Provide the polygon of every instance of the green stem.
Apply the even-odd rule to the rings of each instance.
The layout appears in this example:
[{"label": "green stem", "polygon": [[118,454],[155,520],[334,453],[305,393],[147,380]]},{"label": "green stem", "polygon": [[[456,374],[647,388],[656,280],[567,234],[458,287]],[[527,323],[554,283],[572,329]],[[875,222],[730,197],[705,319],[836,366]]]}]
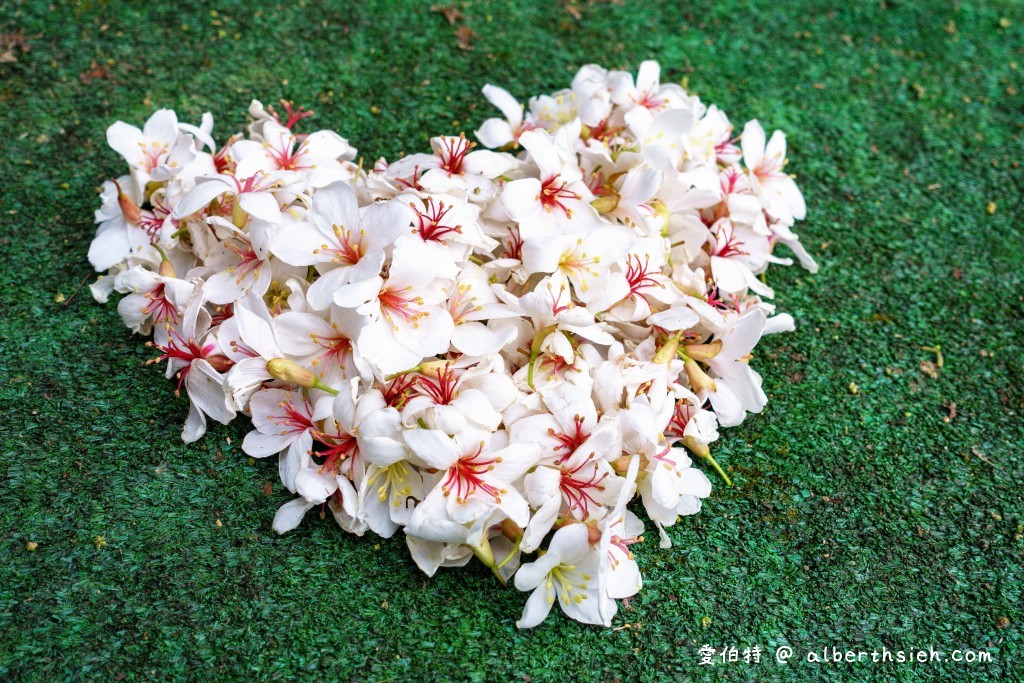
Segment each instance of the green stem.
[{"label": "green stem", "polygon": [[732,481],[710,453],[698,456],[708,461],[725,482],[728,487],[732,487],[733,485]]},{"label": "green stem", "polygon": [[495,566],[492,570],[496,573],[509,562],[511,558],[515,555],[519,548],[523,539],[523,535],[520,535],[516,540],[508,556]]},{"label": "green stem", "polygon": [[318,389],[326,392],[332,395],[336,396],[340,393],[338,390],[326,385],[318,378],[313,382],[312,388]]}]

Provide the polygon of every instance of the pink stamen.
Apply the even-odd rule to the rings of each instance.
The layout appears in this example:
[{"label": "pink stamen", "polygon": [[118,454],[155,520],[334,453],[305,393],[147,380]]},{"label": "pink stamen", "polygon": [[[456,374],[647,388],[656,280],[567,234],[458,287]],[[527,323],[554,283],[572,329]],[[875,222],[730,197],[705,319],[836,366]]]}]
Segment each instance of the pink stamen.
[{"label": "pink stamen", "polygon": [[746,255],[749,253],[740,248],[745,244],[735,236],[735,227],[719,227],[714,233],[715,242],[711,247],[711,256],[728,257]]},{"label": "pink stamen", "polygon": [[686,426],[696,410],[691,404],[683,400],[679,400],[676,404],[673,414],[664,432],[666,437],[670,439],[682,439]]},{"label": "pink stamen", "polygon": [[389,382],[383,387],[382,392],[385,402],[388,406],[400,409],[404,406],[410,396],[415,390],[415,385],[418,380],[417,375],[410,373],[397,377]]},{"label": "pink stamen", "polygon": [[654,287],[663,287],[665,286],[655,280],[648,274],[650,269],[649,255],[646,255],[642,264],[639,255],[631,254],[627,261],[627,265],[626,278],[630,286],[630,294],[644,296],[639,290]]},{"label": "pink stamen", "polygon": [[518,260],[522,260],[522,255],[523,241],[520,234],[518,226],[509,228],[510,237],[505,249],[505,257]]},{"label": "pink stamen", "polygon": [[596,466],[589,479],[578,479],[574,477],[582,468],[593,463],[588,461],[571,470],[562,469],[560,484],[560,490],[568,502],[570,509],[575,509],[581,511],[583,520],[589,517],[589,504],[598,502],[593,498],[589,489],[600,491],[605,489],[599,484],[607,477],[607,473],[598,474]]},{"label": "pink stamen", "polygon": [[572,210],[563,203],[563,200],[578,200],[582,197],[575,192],[567,189],[567,182],[557,182],[561,174],[556,174],[543,181],[540,193],[538,199],[547,211],[550,212],[557,208],[563,211],[568,219],[572,219]]},{"label": "pink stamen", "polygon": [[436,152],[441,160],[440,168],[445,171],[450,175],[460,175],[464,174],[463,165],[466,156],[476,144],[466,140],[464,133],[457,138],[451,137],[442,137],[440,145],[441,149]]},{"label": "pink stamen", "polygon": [[457,388],[462,372],[454,368],[450,365],[446,365],[443,370],[439,371],[436,378],[425,376],[419,377],[415,387],[416,391],[420,394],[429,397],[436,405],[449,405],[457,395]]},{"label": "pink stamen", "polygon": [[427,198],[424,212],[415,206],[412,207],[416,215],[416,230],[424,241],[430,241],[443,242],[445,237],[451,233],[462,234],[462,229],[460,225],[451,226],[443,223],[446,216],[451,210],[452,206],[447,206],[442,202],[435,203],[434,198]]},{"label": "pink stamen", "polygon": [[284,428],[280,434],[300,434],[306,431],[314,428],[311,418],[312,409],[308,401],[304,400],[302,410],[296,408],[291,398],[289,398],[279,403],[279,407],[283,409],[283,414],[267,416],[280,426]]},{"label": "pink stamen", "polygon": [[151,301],[143,308],[143,312],[149,315],[153,315],[153,322],[158,323],[165,322],[176,323],[178,319],[178,312],[175,306],[166,297],[164,283],[158,283],[155,287],[143,296]]},{"label": "pink stamen", "polygon": [[347,460],[351,462],[359,453],[357,437],[339,430],[336,434],[329,435],[320,431],[313,431],[314,441],[321,446],[314,449],[314,453],[324,458],[319,470],[321,473],[326,472],[337,475],[341,464]]},{"label": "pink stamen", "polygon": [[381,312],[385,319],[397,330],[398,328],[394,321],[396,317],[416,327],[420,318],[428,314],[413,308],[423,303],[421,297],[409,296],[405,293],[413,289],[410,285],[399,289],[389,289],[387,285],[380,292],[378,296]]},{"label": "pink stamen", "polygon": [[282,99],[280,102],[284,109],[287,115],[286,121],[282,122],[280,118],[272,106],[268,105],[266,109],[274,118],[279,123],[290,130],[299,121],[308,117],[313,116],[314,112],[310,110],[306,110],[301,106],[294,108],[293,102]]},{"label": "pink stamen", "polygon": [[484,481],[484,475],[492,470],[495,463],[500,462],[500,458],[487,458],[481,454],[485,443],[481,443],[477,450],[470,454],[462,457],[448,469],[446,475],[441,484],[444,495],[448,496],[454,491],[458,502],[465,503],[478,489],[498,501],[500,495],[503,491],[495,486]]},{"label": "pink stamen", "polygon": [[555,447],[556,453],[563,450],[566,452],[560,456],[556,462],[561,463],[568,459],[585,440],[590,437],[590,432],[584,429],[585,418],[579,415],[575,415],[573,419],[574,423],[570,433],[555,432],[554,428],[549,428],[548,434],[556,439],[561,444]]}]

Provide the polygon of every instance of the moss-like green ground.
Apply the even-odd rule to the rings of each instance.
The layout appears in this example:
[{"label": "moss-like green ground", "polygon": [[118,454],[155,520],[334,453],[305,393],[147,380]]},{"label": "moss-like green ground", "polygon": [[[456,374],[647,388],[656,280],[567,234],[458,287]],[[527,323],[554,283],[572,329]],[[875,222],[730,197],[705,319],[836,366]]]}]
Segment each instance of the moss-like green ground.
[{"label": "moss-like green ground", "polygon": [[[0,13],[0,32],[21,31],[28,46],[0,64],[0,406],[0,677],[21,680],[97,679],[519,680],[1022,680],[1024,322],[1022,318],[1024,13],[1019,2],[814,1],[458,3],[458,24],[474,31],[468,51],[459,48],[454,28],[425,2],[299,3],[193,2],[5,2]],[[250,463],[239,450],[243,419],[187,447],[178,438],[187,407],[156,368],[142,366],[151,353],[79,284],[92,278],[85,256],[94,228],[95,187],[123,166],[105,144],[104,129],[117,118],[140,124],[155,107],[174,107],[185,120],[213,111],[220,141],[244,124],[248,100],[286,97],[316,109],[315,125],[339,130],[370,157],[424,149],[429,135],[473,129],[492,112],[478,91],[489,80],[522,97],[563,87],[583,62],[631,69],[648,57],[740,123],[751,117],[788,132],[792,164],[810,208],[802,237],[823,268],[813,278],[795,267],[770,273],[780,306],[798,319],[798,332],[766,341],[756,361],[771,399],[766,413],[724,433],[716,452],[737,486],[718,486],[702,512],[670,530],[676,547],[660,551],[652,533],[639,554],[647,585],[606,631],[556,616],[529,633],[513,626],[526,597],[478,569],[444,571],[428,582],[407,558],[402,539],[355,538],[316,518],[281,539],[269,527],[285,496],[272,463]],[[988,649],[990,664],[808,664],[802,653],[832,645],[845,649]],[[699,666],[698,647],[760,646],[763,662]],[[934,378],[921,367],[937,344],[945,360]],[[795,660],[781,667],[772,654],[781,644],[794,647]]]}]

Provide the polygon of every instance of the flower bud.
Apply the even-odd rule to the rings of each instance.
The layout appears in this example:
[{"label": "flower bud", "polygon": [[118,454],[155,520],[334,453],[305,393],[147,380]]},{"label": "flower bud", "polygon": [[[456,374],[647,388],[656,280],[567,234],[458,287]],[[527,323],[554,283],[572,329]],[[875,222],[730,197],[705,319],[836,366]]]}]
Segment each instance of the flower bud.
[{"label": "flower bud", "polygon": [[165,277],[174,278],[176,277],[176,273],[173,266],[169,260],[163,259],[165,260],[161,260],[159,267],[159,275]]},{"label": "flower bud", "polygon": [[416,371],[425,376],[436,379],[445,372],[446,368],[452,364],[452,360],[436,360],[422,363],[415,368]]},{"label": "flower bud", "polygon": [[591,205],[601,214],[605,214],[609,213],[617,208],[620,198],[621,197],[617,194],[613,192],[611,194],[599,197],[591,201]]},{"label": "flower bud", "polygon": [[112,181],[116,186],[118,194],[118,202],[121,210],[125,218],[130,224],[137,225],[141,222],[141,213],[139,208],[132,199],[127,196],[123,191],[118,181],[114,178]]},{"label": "flower bud", "polygon": [[663,344],[657,351],[652,361],[657,364],[668,364],[676,356],[681,336],[681,333],[676,333]]},{"label": "flower bud", "polygon": [[695,393],[703,390],[716,391],[716,386],[714,380],[707,375],[694,360],[690,359],[685,361],[684,367],[692,389]]},{"label": "flower bud", "polygon": [[306,388],[313,388],[320,383],[318,378],[313,373],[297,364],[293,361],[283,358],[277,358],[268,361],[266,366],[269,374],[273,377],[280,380]]},{"label": "flower bud", "polygon": [[245,227],[248,217],[247,212],[241,207],[237,197],[236,196],[232,209],[232,222],[234,226],[240,229]]},{"label": "flower bud", "polygon": [[703,458],[710,458],[710,450],[708,445],[700,442],[691,436],[685,436],[683,439],[683,444],[692,452],[696,455]]},{"label": "flower bud", "polygon": [[510,519],[506,519],[502,521],[500,525],[501,533],[507,538],[514,541],[523,537],[524,529],[520,527]]},{"label": "flower bud", "polygon": [[206,357],[206,360],[217,372],[221,373],[225,372],[234,366],[234,361],[227,357],[221,354],[216,354]]},{"label": "flower bud", "polygon": [[[629,471],[630,464],[634,456],[626,454],[612,461],[611,462],[611,466],[617,474],[624,475]],[[649,463],[648,457],[642,454],[639,454],[639,468],[642,469],[646,468]]]},{"label": "flower bud", "polygon": [[697,361],[707,361],[715,357],[720,351],[722,347],[722,340],[717,340],[713,342],[705,344],[695,344],[684,346],[685,352],[687,357]]},{"label": "flower bud", "polygon": [[591,519],[586,522],[588,533],[588,542],[593,545],[599,543],[601,539],[602,533],[601,529],[598,528],[596,520]]}]

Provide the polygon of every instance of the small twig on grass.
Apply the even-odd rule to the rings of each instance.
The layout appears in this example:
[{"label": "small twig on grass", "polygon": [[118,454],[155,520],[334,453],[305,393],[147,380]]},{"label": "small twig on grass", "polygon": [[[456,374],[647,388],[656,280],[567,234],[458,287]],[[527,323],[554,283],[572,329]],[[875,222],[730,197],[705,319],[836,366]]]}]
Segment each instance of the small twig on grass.
[{"label": "small twig on grass", "polygon": [[61,308],[66,308],[89,279],[90,279],[91,275],[86,275],[71,294],[60,304]]}]

